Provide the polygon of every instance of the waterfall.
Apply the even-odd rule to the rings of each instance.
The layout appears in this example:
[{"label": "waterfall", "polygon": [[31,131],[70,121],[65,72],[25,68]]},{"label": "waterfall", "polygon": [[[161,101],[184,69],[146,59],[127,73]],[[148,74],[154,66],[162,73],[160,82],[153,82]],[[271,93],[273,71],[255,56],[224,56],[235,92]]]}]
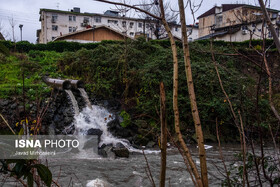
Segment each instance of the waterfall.
[{"label": "waterfall", "polygon": [[[118,143],[120,143],[124,145],[130,152],[137,152],[142,153],[142,150],[136,149],[131,146],[128,140],[124,139],[120,139],[113,136],[109,131],[107,127],[107,123],[114,119],[116,117],[104,108],[100,106],[94,105],[92,105],[92,110],[87,107],[83,109],[81,113],[78,114],[80,115],[75,116],[74,124],[75,128],[75,133],[73,134],[80,135],[86,135],[88,130],[92,128],[97,129],[99,129],[104,132],[101,136],[101,142],[100,140],[99,147],[103,144],[113,144],[114,146]],[[159,153],[159,151],[149,150],[145,150],[145,153]]]},{"label": "waterfall", "polygon": [[76,116],[80,115],[79,114],[79,109],[78,104],[71,90],[65,90],[65,91],[68,95],[71,101],[72,105],[75,115]]},{"label": "waterfall", "polygon": [[[115,147],[117,143],[120,143],[124,145],[130,152],[137,152],[142,153],[142,150],[136,149],[131,146],[128,140],[124,139],[120,139],[113,136],[109,131],[107,127],[108,122],[109,122],[115,118],[116,117],[103,107],[95,105],[91,105],[87,94],[83,88],[79,88],[79,90],[86,102],[88,107],[86,107],[81,111],[83,112],[79,112],[79,109],[78,104],[71,90],[65,90],[66,92],[69,96],[70,97],[74,112],[75,112],[74,121],[71,126],[70,126],[65,129],[67,132],[67,128],[72,128],[74,125],[75,129],[74,135],[82,137],[81,136],[87,135],[89,129],[99,129],[103,132],[101,136],[99,146],[101,146],[104,144],[108,145],[111,144]],[[145,153],[159,153],[159,151],[147,150],[145,150]],[[85,139],[81,139],[83,145],[87,140]]]},{"label": "waterfall", "polygon": [[91,109],[92,109],[92,106],[88,96],[85,90],[83,89],[85,88],[78,88],[78,89],[80,92],[84,100],[85,101],[87,106]]}]

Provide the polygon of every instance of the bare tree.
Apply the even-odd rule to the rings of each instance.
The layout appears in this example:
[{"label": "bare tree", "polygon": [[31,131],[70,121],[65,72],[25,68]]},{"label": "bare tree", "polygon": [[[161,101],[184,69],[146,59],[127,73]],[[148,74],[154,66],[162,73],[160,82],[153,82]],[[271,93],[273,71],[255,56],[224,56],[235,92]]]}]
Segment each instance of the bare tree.
[{"label": "bare tree", "polygon": [[207,167],[206,158],[206,154],[204,144],[203,132],[202,130],[200,118],[199,113],[197,106],[196,97],[192,75],[191,63],[190,56],[188,41],[188,38],[186,25],[184,4],[183,0],[178,0],[179,9],[180,13],[181,28],[182,34],[183,47],[184,57],[185,69],[187,81],[189,96],[191,104],[191,110],[195,126],[197,140],[199,151],[201,174],[202,182],[204,187],[208,186]]},{"label": "bare tree", "polygon": [[12,33],[12,39],[14,43],[15,41],[15,30],[14,29],[16,28],[14,28],[16,25],[17,24],[13,17],[13,16],[9,19],[9,23],[11,27]]},{"label": "bare tree", "polygon": [[167,139],[167,125],[166,110],[165,101],[166,99],[165,95],[165,91],[163,82],[161,82],[160,85],[160,111],[161,129],[161,142],[160,146],[161,152],[161,161],[160,180],[160,187],[165,187],[166,169],[166,157]]},{"label": "bare tree", "polygon": [[275,43],[279,53],[280,53],[280,42],[275,29],[273,24],[272,23],[269,15],[266,8],[264,3],[263,0],[259,0],[259,3],[264,15],[264,17],[266,21],[270,31],[272,35],[273,39]]},{"label": "bare tree", "polygon": [[[154,34],[158,40],[159,38],[165,34],[166,34],[165,28],[161,20],[157,19],[152,18],[154,17],[148,16],[144,13],[141,14],[143,15],[139,16],[144,19],[144,31],[143,29],[144,33],[146,29],[150,29],[151,33],[151,35]],[[155,15],[159,17],[161,16],[161,11],[159,6],[154,6],[156,2],[153,0],[143,0],[140,6],[141,6],[142,9],[150,12]],[[170,2],[168,2],[163,5],[165,13],[165,18],[169,25],[170,26],[176,25],[177,18],[179,14],[171,10],[170,6]]]},{"label": "bare tree", "polygon": [[[199,155],[200,159],[201,172],[203,179],[203,183],[202,181],[195,163],[194,162],[191,154],[183,138],[182,134],[180,130],[180,126],[178,102],[178,55],[176,44],[168,22],[166,21],[163,0],[159,0],[160,13],[160,17],[140,8],[139,7],[122,3],[105,0],[95,0],[97,1],[117,5],[126,6],[133,9],[140,11],[147,14],[147,15],[159,20],[162,21],[164,28],[167,33],[170,40],[173,60],[173,102],[174,122],[176,133],[178,137],[179,142],[188,161],[189,166],[187,164],[187,168],[190,166],[191,170],[191,174],[195,177],[194,185],[199,187],[208,186],[208,184],[206,158],[202,131],[199,117],[199,113],[196,105],[194,87],[192,79],[192,74],[190,65],[189,50],[187,42],[186,25],[185,23],[184,6],[180,6],[181,11],[179,12],[183,14],[181,16],[181,21],[183,20],[182,26],[185,28],[183,33],[184,39],[184,54],[186,66],[186,72],[188,81],[189,93],[191,104],[192,109],[193,119],[195,123],[196,134],[198,138]],[[179,3],[183,3],[181,0]]]}]

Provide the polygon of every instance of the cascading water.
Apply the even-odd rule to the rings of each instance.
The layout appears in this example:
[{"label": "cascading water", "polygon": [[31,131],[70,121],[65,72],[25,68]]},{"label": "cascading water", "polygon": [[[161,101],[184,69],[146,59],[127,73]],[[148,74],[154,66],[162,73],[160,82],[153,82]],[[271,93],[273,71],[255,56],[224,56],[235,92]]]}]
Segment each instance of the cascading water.
[{"label": "cascading water", "polygon": [[[115,137],[109,132],[107,127],[107,123],[114,119],[116,117],[114,115],[110,113],[104,108],[100,106],[94,105],[92,105],[92,111],[88,108],[84,108],[81,113],[75,117],[74,125],[75,129],[75,133],[73,134],[80,135],[86,135],[87,131],[92,128],[95,129],[100,129],[103,133],[100,140],[99,146],[103,145],[104,144],[108,145],[109,144],[113,144],[113,146],[116,146],[117,142],[122,144],[131,152],[137,152],[142,153],[142,150],[136,149],[131,146],[128,140],[124,139],[120,139]],[[159,151],[147,150],[145,150],[145,153],[159,153]]]},{"label": "cascading water", "polygon": [[[69,97],[71,101],[75,115],[73,124],[65,128],[65,132],[69,132],[69,129],[75,128],[74,135],[79,136],[82,145],[84,145],[87,140],[85,136],[88,132],[88,130],[93,129],[98,129],[103,132],[101,136],[99,146],[111,144],[115,147],[118,142],[122,144],[131,152],[137,152],[142,153],[142,150],[136,149],[131,146],[128,140],[124,139],[120,139],[115,137],[108,131],[107,124],[109,122],[115,118],[114,114],[109,113],[105,108],[95,105],[91,105],[87,94],[83,88],[78,88],[88,107],[83,108],[82,112],[79,112],[78,104],[71,90],[65,90]],[[159,151],[144,150],[147,153],[158,153]],[[85,151],[80,150],[83,152]]]},{"label": "cascading water", "polygon": [[83,89],[85,88],[78,88],[79,92],[80,90],[81,95],[86,103],[87,107],[90,107],[88,108],[92,109],[92,106],[88,96],[85,90]]},{"label": "cascading water", "polygon": [[71,101],[75,116],[78,116],[79,114],[79,109],[78,104],[71,90],[65,90],[65,91],[68,95]]}]

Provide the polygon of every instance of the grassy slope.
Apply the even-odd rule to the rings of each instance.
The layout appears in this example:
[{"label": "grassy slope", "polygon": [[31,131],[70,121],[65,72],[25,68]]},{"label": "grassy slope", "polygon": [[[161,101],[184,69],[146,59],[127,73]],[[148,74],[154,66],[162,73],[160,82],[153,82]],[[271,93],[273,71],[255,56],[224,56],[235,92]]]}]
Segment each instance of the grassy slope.
[{"label": "grassy slope", "polygon": [[[87,84],[87,91],[93,96],[97,98],[110,99],[114,98],[121,102],[123,109],[127,111],[132,121],[128,123],[139,125],[138,120],[145,120],[149,126],[158,129],[159,119],[158,113],[159,109],[159,82],[163,81],[165,84],[167,97],[168,119],[169,124],[173,124],[172,109],[172,55],[167,43],[155,42],[146,42],[141,40],[133,42],[128,42],[127,45],[120,43],[104,43],[91,50],[82,49],[75,52],[65,52],[61,53],[50,51],[30,51],[26,54],[15,54],[9,57],[0,57],[0,98],[5,98],[22,93],[22,74],[24,71],[25,77],[25,83],[27,95],[30,100],[34,100],[39,94],[50,92],[50,89],[42,82],[41,77],[47,73],[50,77],[59,78],[75,78],[84,80]],[[228,106],[219,86],[218,80],[209,53],[205,53],[200,51],[209,51],[209,42],[191,43],[191,56],[195,86],[202,123],[208,131],[215,134],[215,119],[218,118],[219,124],[223,124],[232,125],[232,120],[228,110]],[[247,62],[238,57],[217,55],[217,61],[220,63],[219,68],[221,76],[224,82],[224,86],[231,98],[235,109],[245,108],[244,115],[248,123],[254,123],[253,107],[254,96],[248,97],[248,92],[254,85],[255,81],[242,72],[242,68]],[[181,124],[192,124],[185,77],[182,50],[179,48],[179,95],[178,99],[181,112]],[[216,53],[233,53],[232,48],[227,43],[222,43],[215,46]],[[261,101],[262,109],[267,112],[267,103],[265,97]],[[183,131],[188,132],[192,125],[184,125]],[[263,112],[265,121],[270,118]]]}]

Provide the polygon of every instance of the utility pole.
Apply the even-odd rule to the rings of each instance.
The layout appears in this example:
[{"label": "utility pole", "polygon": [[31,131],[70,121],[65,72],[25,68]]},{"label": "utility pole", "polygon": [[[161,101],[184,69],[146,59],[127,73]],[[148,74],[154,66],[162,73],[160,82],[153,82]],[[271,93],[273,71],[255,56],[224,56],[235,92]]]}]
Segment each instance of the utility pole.
[{"label": "utility pole", "polygon": [[19,25],[21,36],[21,42],[22,40],[22,29],[23,25],[21,24]]}]

